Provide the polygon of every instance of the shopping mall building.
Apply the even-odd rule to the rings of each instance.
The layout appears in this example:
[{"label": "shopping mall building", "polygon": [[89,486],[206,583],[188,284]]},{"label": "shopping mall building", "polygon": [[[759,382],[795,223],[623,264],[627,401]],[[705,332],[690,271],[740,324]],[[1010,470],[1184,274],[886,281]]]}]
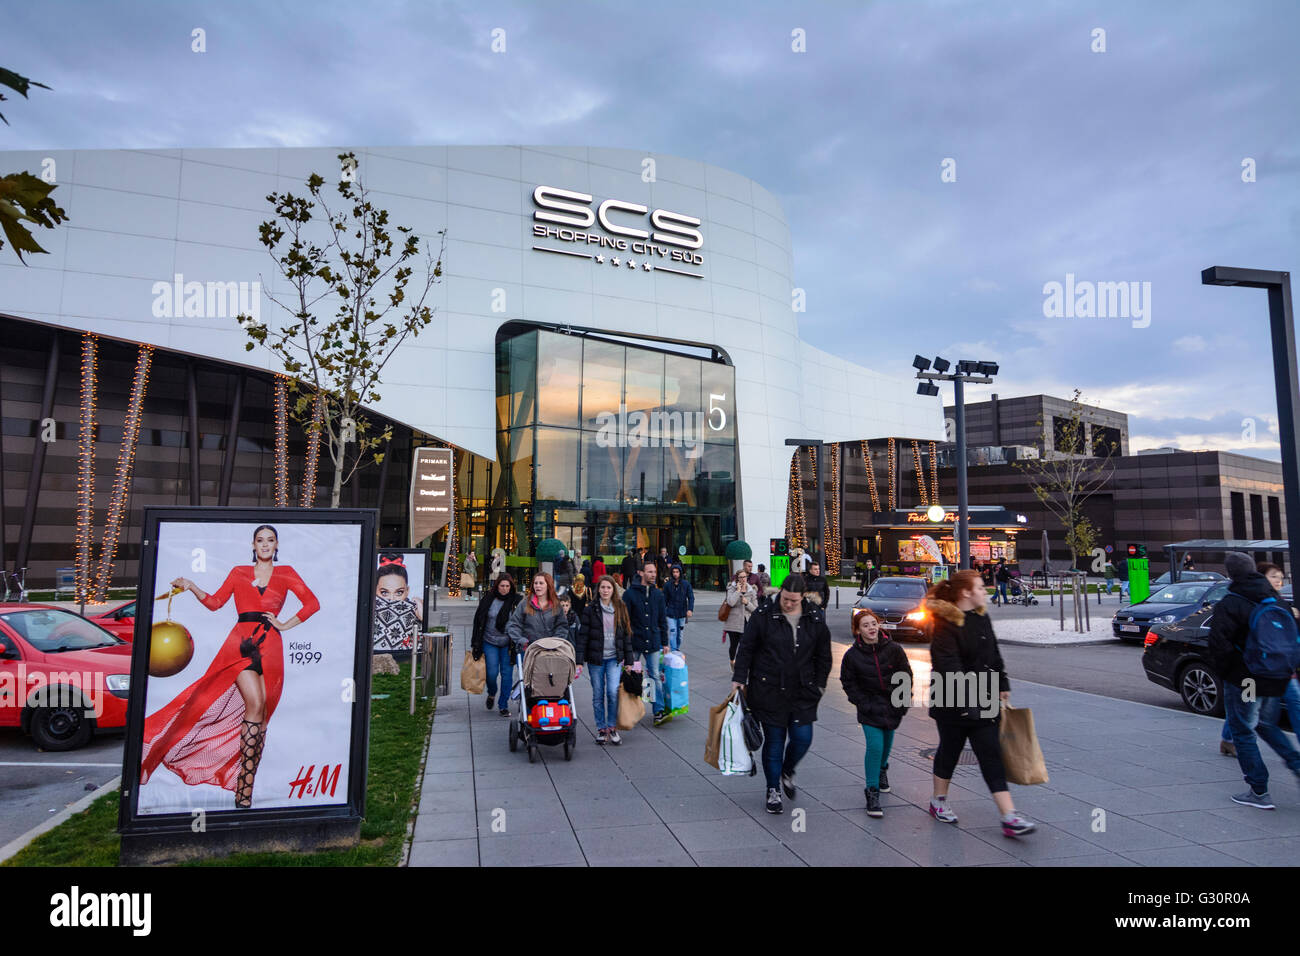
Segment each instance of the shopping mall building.
[{"label": "shopping mall building", "polygon": [[[480,556],[498,545],[525,564],[540,540],[553,536],[585,554],[620,555],[633,546],[684,548],[697,580],[715,580],[727,542],[742,538],[764,553],[769,539],[798,530],[788,509],[798,477],[786,439],[932,441],[944,437],[941,403],[915,395],[913,382],[853,364],[800,340],[789,227],[773,194],[741,175],[694,161],[618,149],[539,147],[354,147],[371,200],[435,247],[445,229],[442,281],[429,293],[435,321],[399,348],[385,370],[371,420],[394,427],[387,455],[344,487],[342,505],[381,509],[381,545],[407,545],[412,448],[436,444],[456,448],[456,529]],[[287,290],[259,236],[272,191],[302,193],[311,173],[338,180],[342,148],[0,152],[0,174],[22,170],[53,176],[69,221],[36,237],[49,252],[20,265],[9,247],[0,253],[0,415],[3,419],[0,545],[5,570],[27,566],[29,584],[48,586],[72,562],[78,529],[99,548],[120,484],[123,528],[114,559],[117,579],[132,584],[142,506],[187,504],[273,507],[278,503],[328,505],[332,473],[325,454],[315,481],[303,482],[308,445],[301,427],[276,416],[277,365],[266,349],[250,350],[235,315],[255,309],[273,327],[283,316],[266,296]]]}]

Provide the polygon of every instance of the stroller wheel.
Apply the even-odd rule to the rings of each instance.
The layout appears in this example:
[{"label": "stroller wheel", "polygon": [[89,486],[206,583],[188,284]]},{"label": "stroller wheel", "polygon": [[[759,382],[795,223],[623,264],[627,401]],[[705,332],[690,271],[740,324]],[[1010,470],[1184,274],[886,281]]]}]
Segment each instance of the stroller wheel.
[{"label": "stroller wheel", "polygon": [[528,758],[530,763],[536,763],[538,756],[538,747],[534,744],[530,744],[528,748]]},{"label": "stroller wheel", "polygon": [[510,752],[516,752],[518,747],[519,735],[519,728],[518,721],[512,718],[509,727],[509,748]]},{"label": "stroller wheel", "polygon": [[564,748],[564,759],[567,761],[571,761],[574,745],[572,738],[566,740],[563,746]]}]

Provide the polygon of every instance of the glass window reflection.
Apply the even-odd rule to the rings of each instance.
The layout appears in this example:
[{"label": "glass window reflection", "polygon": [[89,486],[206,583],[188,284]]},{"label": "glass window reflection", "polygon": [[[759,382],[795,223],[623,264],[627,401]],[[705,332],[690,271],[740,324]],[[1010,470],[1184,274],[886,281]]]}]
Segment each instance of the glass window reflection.
[{"label": "glass window reflection", "polygon": [[614,417],[619,414],[623,391],[625,347],[605,342],[585,340],[583,348],[582,392],[582,419],[584,428],[597,429],[605,419],[601,418],[603,413]]},{"label": "glass window reflection", "polygon": [[538,343],[537,374],[538,423],[573,428],[579,427],[579,404],[582,388],[583,343],[581,337],[552,333],[539,333]]}]

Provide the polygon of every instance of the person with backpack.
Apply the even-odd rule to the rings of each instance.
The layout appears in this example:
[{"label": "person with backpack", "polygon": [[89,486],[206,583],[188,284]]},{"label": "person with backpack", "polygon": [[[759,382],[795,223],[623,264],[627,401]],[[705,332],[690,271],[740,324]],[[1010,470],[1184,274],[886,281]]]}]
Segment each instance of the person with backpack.
[{"label": "person with backpack", "polygon": [[477,608],[472,626],[470,649],[474,660],[486,658],[486,708],[490,711],[497,700],[499,683],[499,695],[500,713],[504,716],[509,714],[507,703],[512,683],[514,661],[508,630],[508,620],[523,596],[516,590],[513,578],[503,571],[490,588],[485,588]]},{"label": "person with backpack", "polygon": [[1300,635],[1291,606],[1281,598],[1247,555],[1230,551],[1223,562],[1231,580],[1227,594],[1215,605],[1209,636],[1209,652],[1222,681],[1225,708],[1238,761],[1249,788],[1242,793],[1230,796],[1233,802],[1262,809],[1275,809],[1268,791],[1269,774],[1259,749],[1258,739],[1263,739],[1284,761],[1289,769],[1300,778],[1300,751],[1277,725],[1283,698],[1300,662]]},{"label": "person with backpack", "polygon": [[767,788],[765,809],[772,814],[783,813],[782,792],[791,800],[796,796],[795,775],[797,765],[810,748],[819,705],[832,667],[831,638],[823,609],[805,598],[806,584],[801,574],[791,574],[784,580],[778,598],[751,618],[736,651],[731,688],[745,692],[747,705],[763,727],[762,761]]},{"label": "person with backpack", "polygon": [[[951,778],[968,741],[1000,814],[1003,834],[1011,838],[1032,832],[1037,826],[1016,811],[1007,783],[999,735],[1001,705],[1010,702],[1010,685],[986,608],[989,596],[977,571],[963,570],[929,588],[924,606],[934,620],[930,649],[932,681],[930,714],[938,729],[938,747],[933,760],[933,791],[928,812],[939,822],[957,824],[958,818],[947,802]],[[969,700],[972,690],[977,700]]]},{"label": "person with backpack", "polygon": [[[845,652],[840,665],[841,684],[850,703],[855,704],[866,742],[864,761],[866,810],[868,817],[883,817],[880,794],[890,792],[887,771],[894,735],[911,701],[912,671],[906,653],[881,630],[879,617],[869,609],[854,610],[851,629],[855,643]],[[904,672],[907,680],[895,677]]]},{"label": "person with backpack", "polygon": [[578,646],[578,663],[586,665],[592,686],[593,714],[597,729],[597,744],[621,744],[621,738],[616,727],[621,674],[624,667],[630,667],[633,662],[630,619],[626,607],[619,597],[617,585],[612,577],[606,576],[597,581],[596,596],[585,607],[580,628]]},{"label": "person with backpack", "polygon": [[686,625],[693,614],[694,596],[693,589],[689,581],[685,578],[681,564],[671,564],[670,575],[663,588],[669,631],[670,646],[673,651],[680,650],[682,634]]},{"label": "person with backpack", "polygon": [[[1284,574],[1276,564],[1262,562],[1256,565],[1256,570],[1264,576],[1279,597],[1285,582]],[[1284,698],[1284,705],[1289,715],[1297,715],[1297,721],[1300,721],[1300,682],[1293,677],[1288,683]],[[1236,751],[1229,722],[1225,716],[1222,726],[1220,748],[1221,754],[1236,757]],[[1294,616],[1298,614],[1294,604],[1291,609]]]},{"label": "person with backpack", "polygon": [[739,642],[759,603],[757,589],[749,583],[747,573],[742,569],[734,574],[732,580],[728,583],[722,604],[719,609],[719,618],[723,624],[723,642],[729,642],[728,653],[730,662],[734,665]]}]

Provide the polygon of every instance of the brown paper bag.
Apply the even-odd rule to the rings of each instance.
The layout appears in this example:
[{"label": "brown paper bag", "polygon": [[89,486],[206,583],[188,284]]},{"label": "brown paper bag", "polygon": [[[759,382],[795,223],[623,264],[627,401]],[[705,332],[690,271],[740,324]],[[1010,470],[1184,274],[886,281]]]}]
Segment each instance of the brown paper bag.
[{"label": "brown paper bag", "polygon": [[1047,784],[1049,779],[1044,759],[1035,731],[1032,711],[1027,708],[1014,708],[1009,705],[1003,705],[999,733],[1002,757],[1008,782],[1024,785]]},{"label": "brown paper bag", "polygon": [[722,703],[711,708],[709,712],[709,722],[704,759],[706,764],[720,770],[719,757],[723,724],[726,716],[729,702],[733,699],[735,693],[734,689]]},{"label": "brown paper bag", "polygon": [[618,730],[633,730],[643,718],[646,710],[644,701],[639,697],[631,695],[620,686],[618,710],[616,725]]},{"label": "brown paper bag", "polygon": [[[461,676],[461,688],[471,694],[481,694],[485,691],[486,683],[486,664],[485,659],[481,657],[475,662],[472,652],[467,651],[463,662]],[[510,693],[507,688],[506,694]]]}]

